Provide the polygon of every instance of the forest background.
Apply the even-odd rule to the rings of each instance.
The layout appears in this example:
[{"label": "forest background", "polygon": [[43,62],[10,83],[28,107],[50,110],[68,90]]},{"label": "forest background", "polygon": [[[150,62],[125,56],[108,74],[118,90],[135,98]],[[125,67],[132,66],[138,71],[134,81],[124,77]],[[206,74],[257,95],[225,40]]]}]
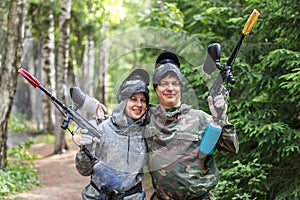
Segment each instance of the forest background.
[{"label": "forest background", "polygon": [[[0,4],[0,54],[1,58],[0,79],[1,100],[0,105],[0,173],[9,169],[7,138],[21,122],[17,121],[18,116],[23,115],[22,120],[33,122],[35,131],[41,134],[49,133],[55,135],[54,154],[63,153],[68,147],[64,137],[66,133],[59,128],[62,118],[51,103],[25,82],[16,72],[21,66],[37,77],[47,89],[68,105],[72,103],[68,91],[71,86],[78,86],[89,95],[95,97],[105,104],[110,110],[115,104],[116,91],[121,80],[135,68],[143,68],[152,73],[155,60],[160,51],[169,50],[178,54],[182,62],[181,70],[184,76],[187,87],[184,91],[183,100],[197,108],[208,111],[205,99],[214,76],[204,75],[201,69],[209,43],[219,43],[221,47],[221,63],[225,63],[231,54],[241,35],[242,28],[253,9],[258,9],[260,15],[252,30],[245,39],[232,68],[236,83],[226,85],[231,89],[228,114],[230,120],[236,127],[240,143],[240,153],[234,157],[215,154],[221,174],[221,180],[214,192],[221,199],[298,199],[300,195],[300,100],[300,14],[300,4],[298,0],[247,0],[243,1],[209,0],[182,1],[176,0],[161,1],[145,0],[138,1],[120,0],[84,0],[80,1],[64,0],[2,0]],[[157,103],[152,89],[150,102]]]}]

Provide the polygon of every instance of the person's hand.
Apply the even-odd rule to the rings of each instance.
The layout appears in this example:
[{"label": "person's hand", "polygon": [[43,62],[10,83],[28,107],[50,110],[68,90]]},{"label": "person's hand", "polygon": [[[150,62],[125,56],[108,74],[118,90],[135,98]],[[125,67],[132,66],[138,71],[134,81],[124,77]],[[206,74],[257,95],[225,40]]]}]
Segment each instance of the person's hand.
[{"label": "person's hand", "polygon": [[87,95],[86,96],[84,102],[80,109],[83,111],[93,114],[93,117],[97,120],[102,121],[104,119],[104,115],[107,111],[107,108],[101,103],[96,99]]},{"label": "person's hand", "polygon": [[96,116],[95,116],[97,120],[101,120],[100,121],[104,119],[105,112],[107,112],[107,108],[103,104],[99,102],[96,109]]},{"label": "person's hand", "polygon": [[81,134],[80,143],[79,142],[80,146],[84,146],[87,145],[92,144],[93,140],[93,137],[87,134],[88,132],[88,130],[86,129],[82,129],[81,132],[82,136]]},{"label": "person's hand", "polygon": [[[227,108],[228,106],[226,100],[225,100],[223,95],[219,94],[221,95],[217,95],[213,100],[212,96],[209,96],[207,99],[212,116],[218,119],[222,118],[226,116]],[[217,109],[219,109],[222,111],[217,112]]]},{"label": "person's hand", "polygon": [[94,143],[98,143],[99,141],[100,140],[96,137],[94,137],[92,136],[87,134],[88,132],[88,130],[86,129],[82,129],[81,132],[82,135],[80,139],[80,146],[83,146],[88,145]]}]

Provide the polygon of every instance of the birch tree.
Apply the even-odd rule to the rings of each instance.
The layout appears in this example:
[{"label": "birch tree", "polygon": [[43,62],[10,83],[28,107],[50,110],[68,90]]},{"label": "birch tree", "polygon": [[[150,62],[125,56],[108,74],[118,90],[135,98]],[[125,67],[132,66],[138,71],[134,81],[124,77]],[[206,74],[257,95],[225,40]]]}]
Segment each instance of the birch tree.
[{"label": "birch tree", "polygon": [[[32,87],[28,84],[18,84],[16,92],[14,99],[14,111],[19,112],[25,115],[30,118],[34,116],[36,113],[36,97],[35,99],[36,93],[33,87]],[[26,70],[30,72],[28,73],[34,74],[34,54],[35,50],[34,47],[35,42],[32,36],[31,31],[31,20],[27,18],[28,14],[27,10],[25,10],[24,31],[23,46],[22,67]]]},{"label": "birch tree", "polygon": [[23,23],[26,0],[12,0],[10,1],[7,27],[6,46],[1,67],[0,86],[1,95],[0,110],[0,169],[4,168],[6,164],[7,150],[7,124],[12,106],[17,84],[17,78],[18,74],[17,70],[19,67],[21,62],[22,52]]},{"label": "birch tree", "polygon": [[[68,90],[67,85],[68,78],[67,77],[68,73],[69,51],[69,44],[70,26],[71,4],[71,0],[62,0],[61,5],[61,11],[59,15],[59,35],[58,42],[57,65],[56,75],[57,79],[57,96],[62,102],[66,102],[68,94],[67,93]],[[67,149],[67,143],[66,143],[64,130],[59,127],[61,126],[55,126],[58,128],[55,132],[55,146],[54,153],[62,153],[64,149]],[[60,123],[63,119],[59,112],[59,116],[57,118]]]},{"label": "birch tree", "polygon": [[[53,12],[45,7],[46,16],[48,15],[47,19],[45,21],[48,25],[48,29],[42,41],[42,70],[43,68],[42,74],[43,84],[46,85],[48,90],[54,95],[56,95],[55,86],[55,55],[54,51],[55,45],[54,37],[55,39],[54,32],[55,29],[54,24],[54,19]],[[43,113],[44,129],[49,132],[51,132],[54,130],[56,122],[55,115],[55,109],[54,107],[47,97],[44,94],[43,99]]]},{"label": "birch tree", "polygon": [[82,70],[82,75],[80,80],[83,87],[84,92],[91,96],[95,95],[94,94],[94,77],[95,57],[95,53],[94,38],[92,35],[88,35],[87,38],[87,40],[85,46],[83,61]]},{"label": "birch tree", "polygon": [[109,62],[109,53],[108,55],[109,49],[109,41],[108,39],[104,40],[105,36],[104,32],[105,33],[108,30],[109,26],[108,24],[103,24],[105,25],[101,26],[100,41],[104,41],[100,44],[99,59],[100,59],[99,66],[99,96],[100,96],[99,100],[105,105],[107,105],[108,96],[107,95],[107,90],[108,86],[107,85],[108,81],[108,77],[107,72],[108,74],[106,67],[108,66]]}]

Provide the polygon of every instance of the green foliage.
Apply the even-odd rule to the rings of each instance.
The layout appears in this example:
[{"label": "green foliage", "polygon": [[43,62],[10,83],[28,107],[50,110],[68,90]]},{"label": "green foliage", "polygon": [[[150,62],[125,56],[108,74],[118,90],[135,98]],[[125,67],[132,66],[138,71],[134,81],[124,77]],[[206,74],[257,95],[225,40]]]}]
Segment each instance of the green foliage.
[{"label": "green foliage", "polygon": [[284,194],[287,190],[291,193],[296,192],[300,182],[292,177],[300,177],[300,172],[296,169],[299,168],[299,154],[300,130],[290,127],[289,123],[291,123],[290,119],[283,115],[283,109],[286,113],[290,113],[294,111],[294,107],[282,107],[282,104],[274,103],[248,102],[244,101],[240,102],[235,101],[230,104],[232,105],[230,111],[232,120],[230,121],[236,126],[239,137],[240,145],[240,151],[238,157],[241,161],[245,162],[250,159],[251,160],[258,159],[258,163],[266,163],[274,166],[267,170],[268,174],[267,179],[261,183],[266,186],[268,192],[265,199],[272,199]]},{"label": "green foliage", "polygon": [[26,191],[30,190],[32,186],[41,184],[38,178],[36,169],[34,169],[33,164],[34,155],[29,153],[29,147],[33,144],[33,140],[29,140],[19,144],[12,148],[8,148],[8,159],[9,163],[4,170],[0,170],[0,197],[18,192]]},{"label": "green foliage", "polygon": [[28,120],[26,116],[20,113],[14,112],[13,111],[10,115],[8,122],[8,128],[11,132],[15,133],[28,132],[32,132],[37,131],[37,127],[33,125],[35,123],[30,123],[32,122]]},{"label": "green foliage", "polygon": [[[84,39],[85,37],[90,35],[94,36],[98,33],[99,35],[99,29],[104,18],[108,11],[106,11],[102,1],[96,0],[92,0],[94,1],[78,1],[72,2],[72,11],[71,24],[71,28],[75,30],[74,31],[72,36],[76,36],[81,38],[79,39]],[[97,38],[94,39],[97,41]]]},{"label": "green foliage", "polygon": [[[240,10],[244,3],[240,1],[239,2],[233,1],[212,0],[204,1],[199,0],[197,1],[188,1],[172,0],[179,8],[183,12],[184,18],[184,30],[188,31],[191,34],[196,35],[202,43],[207,45],[213,42],[226,43],[232,45],[233,41],[236,41],[236,37],[237,30],[240,34],[241,25],[242,27],[245,22],[243,15],[249,14],[245,12],[245,14]],[[232,36],[233,40],[227,40],[231,38]]]},{"label": "green foliage", "polygon": [[[198,98],[199,104],[200,105],[195,105],[194,104],[195,108],[200,108],[203,110],[209,111],[205,108],[208,108],[206,100],[205,100],[208,93],[208,89],[206,83],[205,85],[206,78],[195,66],[191,66],[187,64],[185,64],[181,71],[184,77],[186,78],[185,85],[191,84],[192,88],[192,91],[190,92],[195,92]],[[185,99],[191,98],[193,97],[188,97],[184,96]],[[185,91],[189,88],[185,88],[183,90]],[[189,93],[187,92],[186,92],[187,94]]]},{"label": "green foliage", "polygon": [[299,28],[298,24],[299,24],[300,17],[299,13],[300,11],[299,7],[299,3],[297,3],[293,0],[277,1],[274,0],[270,1],[257,0],[249,1],[249,6],[254,7],[261,11],[261,16],[262,20],[259,20],[259,29],[260,31],[258,37],[262,39],[268,45],[272,45],[273,47],[286,48],[292,50],[298,50],[300,43],[299,37],[300,38]]},{"label": "green foliage", "polygon": [[234,162],[232,168],[223,168],[220,170],[221,176],[221,180],[217,186],[217,188],[213,190],[214,195],[221,199],[231,199],[235,200],[240,199],[245,200],[264,199],[268,190],[267,185],[264,185],[264,182],[267,178],[268,173],[266,169],[273,167],[269,164],[262,164],[258,163],[258,158],[248,162],[244,164],[238,160]]},{"label": "green foliage", "polygon": [[288,89],[289,95],[290,96],[286,97],[290,99],[287,99],[295,102],[298,102],[297,105],[297,107],[300,107],[300,100],[299,102],[300,97],[300,89],[299,91],[300,83],[300,68],[295,68],[297,69],[293,69],[292,72],[287,74],[280,77],[281,79],[286,80],[280,84],[281,87],[285,89]]},{"label": "green foliage", "polygon": [[59,12],[60,12],[60,8],[59,4],[55,1],[49,1],[33,0],[29,0],[27,7],[28,12],[27,15],[27,19],[25,20],[30,20],[31,22],[32,28],[31,30],[33,35],[37,38],[41,38],[43,39],[47,37],[48,31],[50,22],[50,17],[53,19],[58,16]]},{"label": "green foliage", "polygon": [[143,26],[158,27],[162,27],[171,29],[176,30],[181,30],[183,27],[183,16],[181,12],[176,6],[175,4],[165,2],[165,3],[158,4],[158,7],[156,7],[152,8],[151,13],[147,14],[140,13],[140,24]]},{"label": "green foliage", "polygon": [[25,122],[24,118],[25,117],[19,114],[12,113],[11,112],[10,117],[8,121],[8,129],[12,131],[13,132],[20,132],[26,129],[26,124],[23,122]]},{"label": "green foliage", "polygon": [[[267,179],[260,183],[266,186],[267,195],[265,199],[272,199],[279,195],[286,193],[287,189],[291,193],[296,191],[300,182],[292,177],[299,177],[300,175],[298,171],[299,150],[300,134],[299,130],[291,128],[288,124],[284,122],[285,118],[282,114],[281,108],[281,104],[270,104],[254,102],[233,102],[230,113],[233,113],[231,122],[236,126],[241,148],[238,157],[243,161],[258,159],[258,163],[267,163],[274,166],[267,170],[268,174]],[[285,184],[281,184],[284,180]],[[223,160],[222,162],[227,162]]]},{"label": "green foliage", "polygon": [[8,160],[9,162],[12,158],[13,159],[15,163],[16,161],[27,164],[31,166],[33,165],[33,163],[34,157],[35,159],[37,155],[35,154],[31,154],[29,151],[29,150],[31,146],[34,142],[34,139],[29,139],[24,142],[16,144],[14,147],[9,148],[7,152],[8,156]]},{"label": "green foliage", "polygon": [[3,196],[14,193],[24,191],[29,191],[33,185],[37,185],[41,184],[37,176],[37,171],[33,168],[27,165],[23,164],[18,164],[20,165],[15,165],[6,167],[3,171],[1,169],[0,172],[0,197]]},{"label": "green foliage", "polygon": [[[285,102],[289,103],[296,102],[299,98],[300,89],[296,86],[299,85],[297,77],[292,79],[288,78],[293,75],[294,75],[293,71],[299,67],[299,52],[295,52],[287,49],[279,49],[269,52],[268,54],[261,58],[261,62],[255,65],[255,68],[266,75],[265,77],[257,82],[257,86],[258,86],[256,94],[257,96],[262,95],[266,88],[270,94],[268,95],[267,99],[263,99],[270,101],[270,100],[280,102]],[[280,69],[277,67],[280,66]],[[292,82],[289,81],[292,80]]]},{"label": "green foliage", "polygon": [[50,144],[54,144],[55,140],[55,136],[53,134],[47,133],[49,134],[42,134],[35,137],[34,140],[35,143],[43,143]]}]

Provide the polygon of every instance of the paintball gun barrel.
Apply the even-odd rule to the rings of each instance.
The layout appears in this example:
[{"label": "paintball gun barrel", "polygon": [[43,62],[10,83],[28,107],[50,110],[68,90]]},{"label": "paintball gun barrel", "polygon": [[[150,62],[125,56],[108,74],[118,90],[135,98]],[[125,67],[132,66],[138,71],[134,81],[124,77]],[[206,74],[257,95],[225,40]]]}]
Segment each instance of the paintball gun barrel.
[{"label": "paintball gun barrel", "polygon": [[[72,120],[80,127],[84,129],[87,129],[95,136],[101,137],[101,133],[88,121],[81,116],[75,109],[68,107],[44,87],[43,87],[39,81],[24,69],[20,68],[18,71],[32,86],[36,88],[37,87],[43,92],[47,95],[64,117],[64,119],[61,125],[61,128],[65,130],[69,130],[73,137],[73,132],[68,128],[70,121],[71,120]],[[82,149],[89,157],[91,160],[95,161],[96,159],[83,145]],[[62,108],[64,111],[63,113],[61,110]]]},{"label": "paintball gun barrel", "polygon": [[[86,129],[95,137],[101,138],[102,134],[99,130],[94,127],[90,122],[85,119],[76,111],[81,105],[84,100],[84,95],[79,93],[79,91],[75,88],[71,88],[71,94],[72,90],[76,90],[76,95],[72,97],[78,100],[76,108],[68,107],[57,98],[53,95],[44,87],[41,84],[38,80],[25,70],[21,67],[18,71],[33,87],[37,87],[47,95],[56,107],[62,114],[65,117],[61,125],[61,129],[67,130],[71,133],[73,138],[74,134],[68,127],[71,119],[82,129]],[[98,160],[85,146],[81,146],[81,148],[84,152],[91,160],[93,163],[93,168],[94,174],[98,175],[94,177],[99,177],[95,183],[98,188],[105,187],[106,189],[117,190],[116,188],[120,186],[122,182],[118,175],[116,173],[114,169],[110,168],[107,164],[103,162]],[[92,101],[92,107],[94,105]],[[76,145],[77,143],[73,140]]]},{"label": "paintball gun barrel", "polygon": [[[231,67],[238,53],[240,47],[245,36],[249,33],[258,17],[260,13],[255,9],[254,9],[243,28],[241,36],[235,48],[227,62],[223,66],[220,62],[221,49],[218,43],[209,44],[207,52],[207,56],[203,65],[203,70],[206,74],[210,75],[214,72],[217,67],[220,71],[209,92],[208,96],[216,97],[217,95],[224,94],[228,97],[230,90],[229,88],[225,88],[223,84],[225,80],[231,84],[233,84],[236,82],[233,75],[231,71]],[[222,120],[222,114],[224,108],[215,108],[217,113],[216,119],[208,125],[202,139],[201,143],[199,147],[200,152],[205,155],[212,154],[214,150],[222,131],[221,126],[217,122]]]},{"label": "paintball gun barrel", "polygon": [[[234,50],[226,63],[222,65],[220,62],[221,48],[219,44],[218,43],[214,43],[209,45],[207,51],[207,56],[205,61],[203,65],[203,70],[206,74],[210,75],[214,72],[217,67],[220,71],[214,83],[209,92],[210,96],[214,97],[222,93],[224,93],[228,95],[230,93],[230,89],[228,88],[224,88],[223,84],[225,80],[226,81],[231,84],[233,84],[236,82],[233,75],[231,71],[231,68],[233,64],[244,39],[247,34],[249,33],[253,26],[256,20],[258,19],[259,13],[256,9],[254,9],[243,28],[241,37],[236,45]],[[218,117],[216,118],[220,119],[222,113],[222,109],[217,109]]]}]

